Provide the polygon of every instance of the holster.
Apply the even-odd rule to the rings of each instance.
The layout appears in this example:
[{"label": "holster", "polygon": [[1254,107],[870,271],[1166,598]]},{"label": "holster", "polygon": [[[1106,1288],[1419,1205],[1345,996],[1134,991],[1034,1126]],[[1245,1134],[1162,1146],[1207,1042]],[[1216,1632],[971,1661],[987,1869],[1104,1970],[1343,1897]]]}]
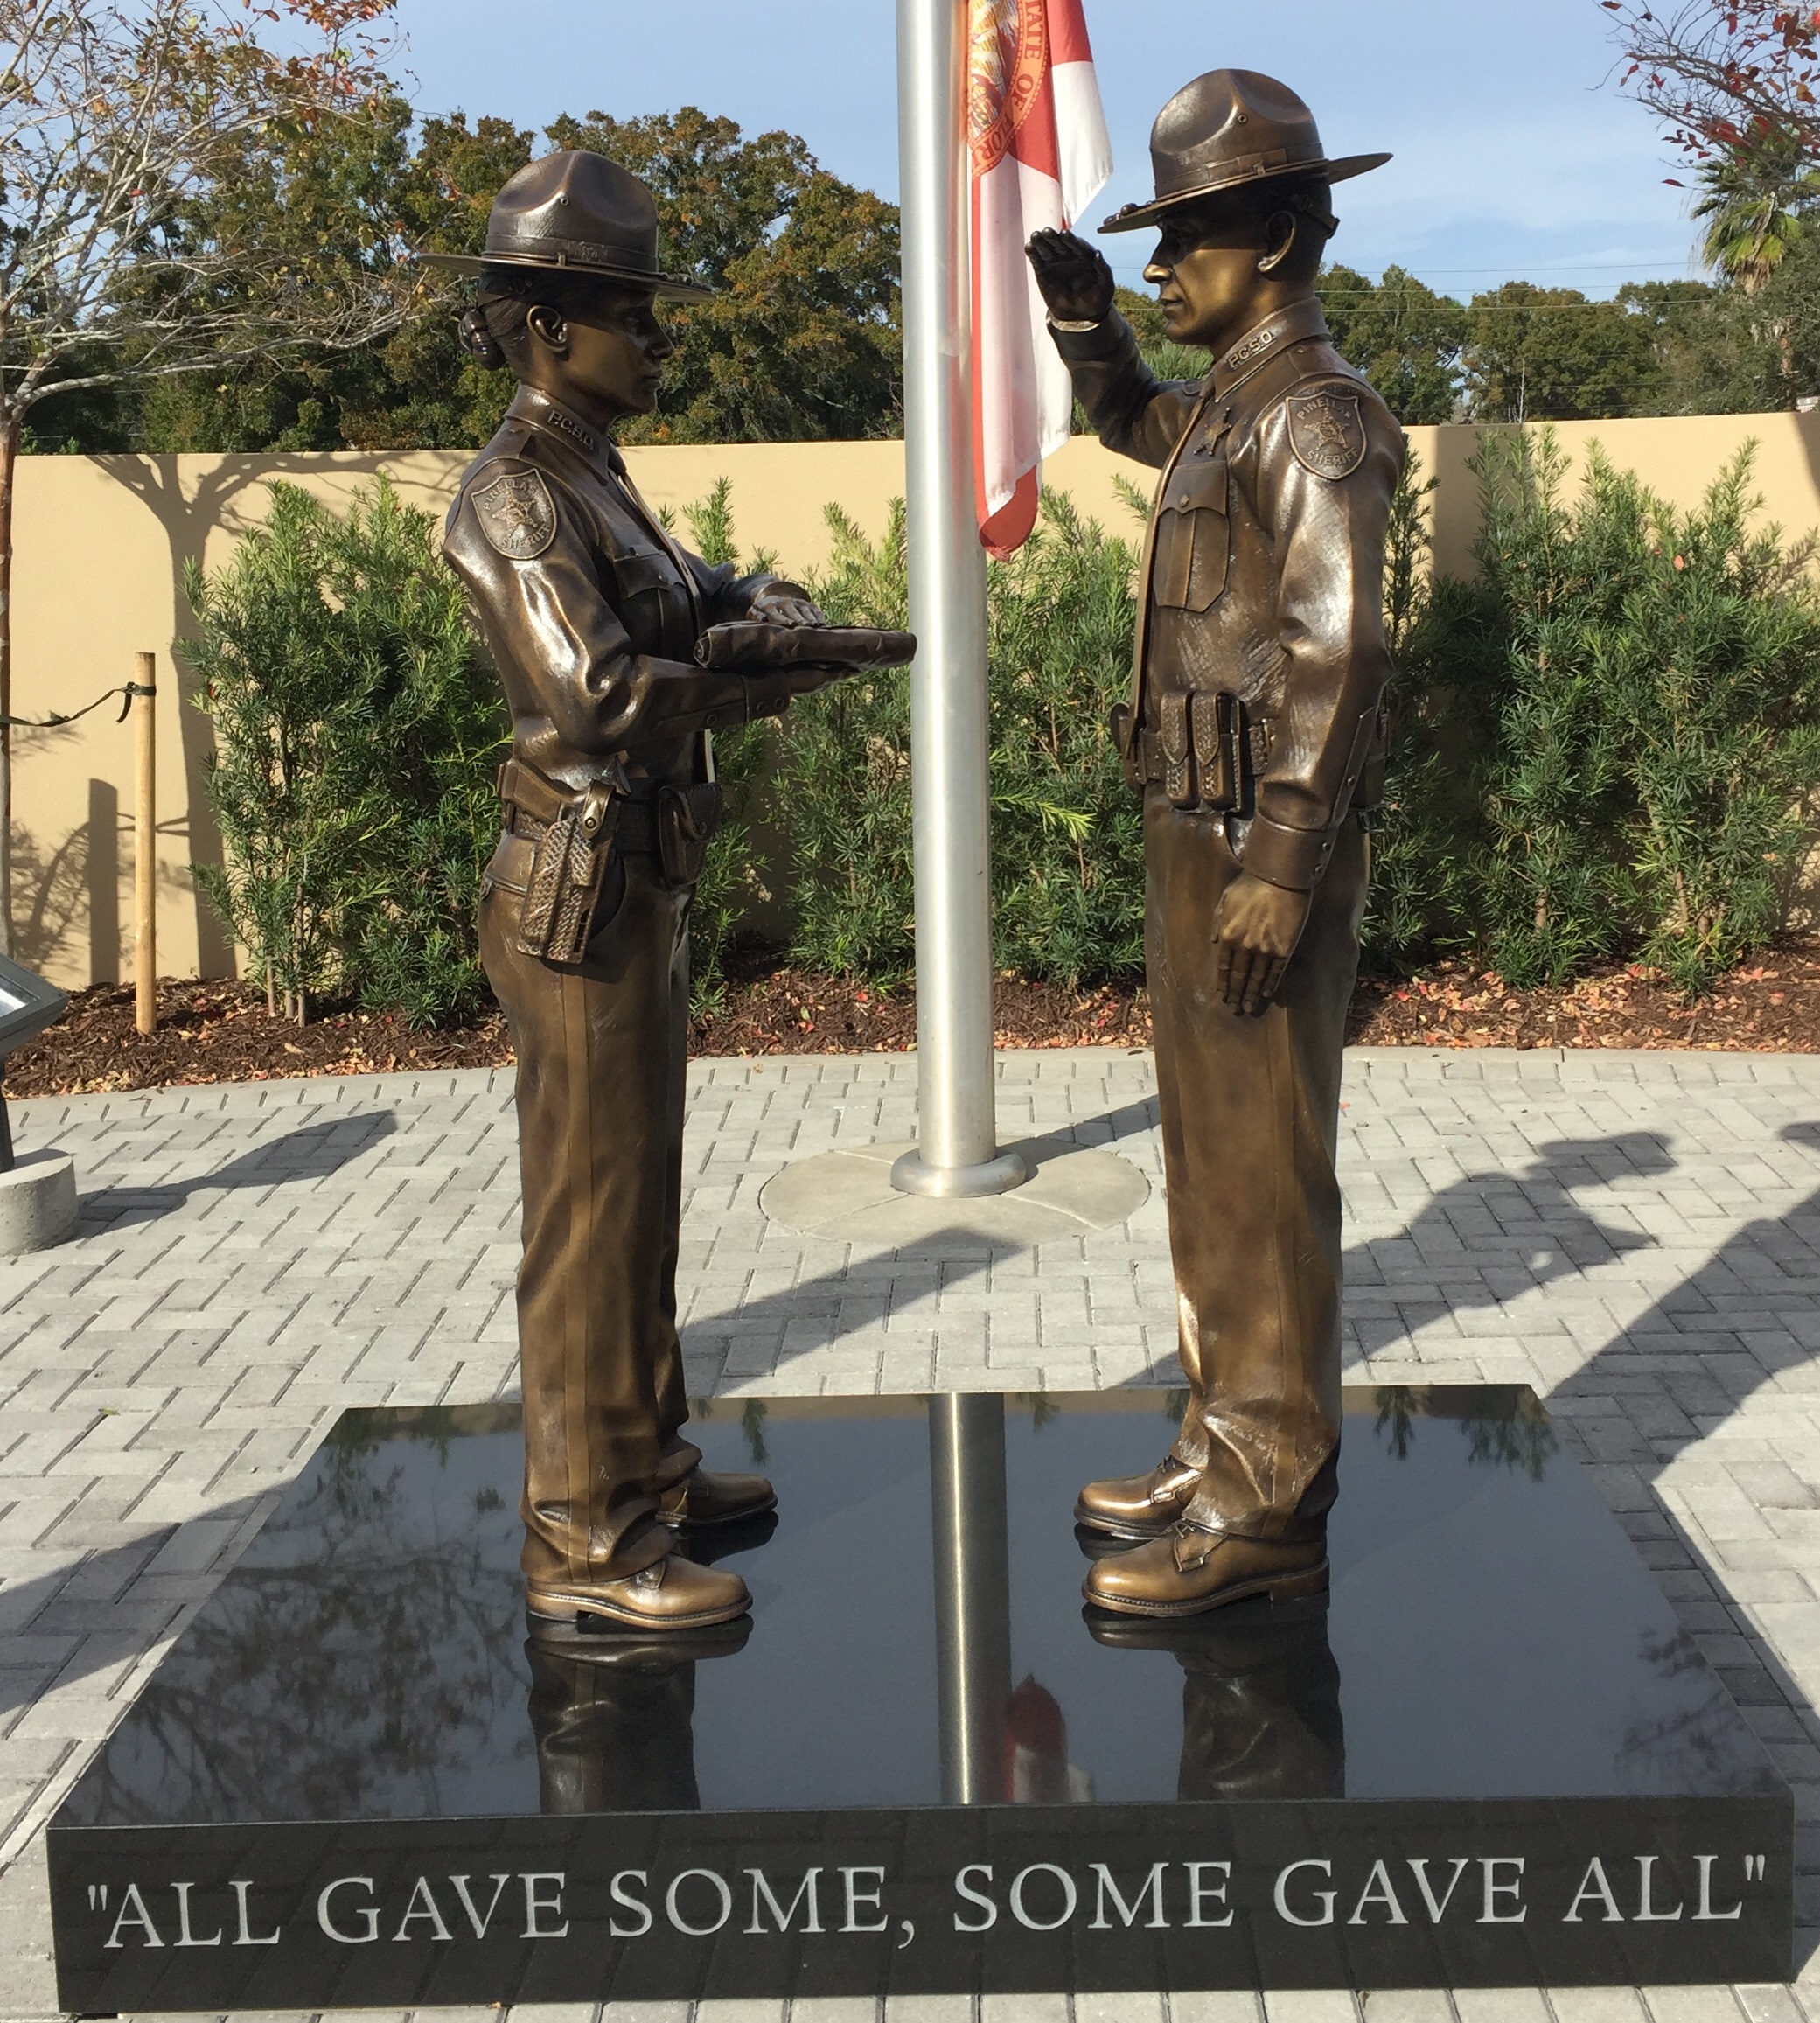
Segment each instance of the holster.
[{"label": "holster", "polygon": [[582,962],[613,855],[613,839],[624,792],[624,776],[612,775],[593,781],[579,793],[567,792],[514,760],[501,770],[501,797],[542,825],[534,842],[531,867],[521,903],[515,946],[521,954],[562,966]]},{"label": "holster", "polygon": [[701,876],[709,842],[718,825],[722,809],[722,790],[715,781],[681,785],[666,785],[660,788],[656,803],[656,845],[663,880],[673,889],[692,885]]}]

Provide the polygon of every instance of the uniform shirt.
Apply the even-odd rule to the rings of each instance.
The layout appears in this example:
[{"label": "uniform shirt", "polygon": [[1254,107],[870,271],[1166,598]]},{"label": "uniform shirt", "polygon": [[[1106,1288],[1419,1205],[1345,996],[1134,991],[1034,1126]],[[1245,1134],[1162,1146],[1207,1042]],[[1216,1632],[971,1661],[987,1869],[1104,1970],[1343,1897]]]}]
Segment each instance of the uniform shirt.
[{"label": "uniform shirt", "polygon": [[1402,432],[1378,394],[1333,348],[1318,303],[1309,298],[1257,325],[1218,359],[1204,382],[1161,382],[1143,362],[1132,329],[1115,311],[1092,331],[1054,333],[1094,426],[1106,446],[1163,470],[1147,545],[1134,678],[1134,715],[1147,729],[1157,729],[1156,696],[1173,691],[1224,691],[1240,697],[1260,736],[1253,817],[1242,836],[1245,868],[1280,886],[1309,889],[1323,870],[1370,748],[1390,666],[1381,603],[1388,513],[1405,462]]},{"label": "uniform shirt", "polygon": [[696,640],[708,624],[747,617],[755,595],[778,580],[765,574],[738,577],[730,565],[711,566],[680,548],[636,495],[617,449],[593,427],[535,389],[521,386],[499,430],[465,473],[446,525],[443,554],[466,585],[513,716],[515,756],[553,781],[577,789],[597,777],[616,755],[624,755],[632,781],[685,783],[703,777],[702,732],[750,718],[756,688],[739,674],[704,671],[692,659]]}]

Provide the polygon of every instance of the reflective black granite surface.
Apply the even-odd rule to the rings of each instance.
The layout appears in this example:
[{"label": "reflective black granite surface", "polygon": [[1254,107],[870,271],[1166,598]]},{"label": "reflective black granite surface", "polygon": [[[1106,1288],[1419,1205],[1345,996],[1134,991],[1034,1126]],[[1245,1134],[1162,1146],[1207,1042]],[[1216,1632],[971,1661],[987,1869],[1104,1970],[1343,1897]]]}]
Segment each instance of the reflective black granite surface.
[{"label": "reflective black granite surface", "polygon": [[[517,1566],[520,1450],[515,1408],[350,1413],[157,1673],[64,1808],[59,1826],[370,1819],[629,1810],[904,1807],[943,1802],[945,1703],[952,1779],[953,1695],[938,1687],[937,1555],[958,1545],[934,1533],[930,1407],[918,1399],[728,1401],[701,1406],[694,1433],[712,1465],[764,1468],[778,1484],[778,1528],[735,1559],[756,1595],[750,1633],[722,1652],[667,1664],[633,1650],[605,1664],[528,1652]],[[1005,1553],[995,1552],[990,1511],[963,1513],[964,1608],[1013,1688],[1008,1717],[982,1757],[1001,1803],[1280,1796],[1390,1799],[1727,1796],[1780,1789],[1766,1756],[1528,1392],[1478,1390],[1349,1393],[1329,1606],[1236,1607],[1175,1635],[1084,1621],[1072,1500],[1084,1478],[1147,1468],[1168,1447],[1179,1399],[1161,1391],[1005,1400]],[[968,1422],[993,1449],[992,1420]]]}]

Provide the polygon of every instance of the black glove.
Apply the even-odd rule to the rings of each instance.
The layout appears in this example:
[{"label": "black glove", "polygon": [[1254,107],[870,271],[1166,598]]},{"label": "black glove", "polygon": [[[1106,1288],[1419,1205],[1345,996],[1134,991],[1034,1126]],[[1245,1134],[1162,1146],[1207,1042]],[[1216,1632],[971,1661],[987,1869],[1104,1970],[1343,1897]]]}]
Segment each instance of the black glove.
[{"label": "black glove", "polygon": [[1026,247],[1038,287],[1052,320],[1058,323],[1098,323],[1111,311],[1115,297],[1115,279],[1106,261],[1098,249],[1071,233],[1044,229],[1034,234]]}]

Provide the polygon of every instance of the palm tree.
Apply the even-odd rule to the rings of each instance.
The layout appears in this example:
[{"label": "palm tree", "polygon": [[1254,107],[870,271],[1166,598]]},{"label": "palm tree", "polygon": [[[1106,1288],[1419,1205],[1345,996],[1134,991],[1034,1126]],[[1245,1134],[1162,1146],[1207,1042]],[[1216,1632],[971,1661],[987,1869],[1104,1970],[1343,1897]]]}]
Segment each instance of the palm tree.
[{"label": "palm tree", "polygon": [[1735,137],[1719,156],[1704,164],[1699,172],[1704,194],[1692,208],[1692,217],[1709,220],[1702,253],[1707,264],[1748,295],[1759,291],[1804,229],[1805,214],[1820,199],[1820,171],[1813,167],[1803,136],[1791,128],[1761,119]]}]

